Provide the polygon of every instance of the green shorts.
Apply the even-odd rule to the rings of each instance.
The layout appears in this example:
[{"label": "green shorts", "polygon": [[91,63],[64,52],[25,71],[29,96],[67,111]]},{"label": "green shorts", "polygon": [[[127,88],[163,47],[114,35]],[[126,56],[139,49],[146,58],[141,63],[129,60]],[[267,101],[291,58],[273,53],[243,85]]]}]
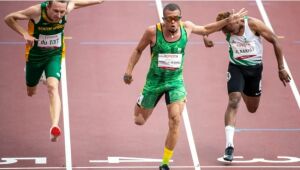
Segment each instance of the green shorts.
[{"label": "green shorts", "polygon": [[54,55],[56,56],[52,56],[47,62],[37,62],[39,63],[34,62],[34,63],[29,61],[27,62],[26,63],[26,82],[27,86],[32,87],[36,86],[39,82],[40,79],[43,72],[44,70],[46,78],[50,77],[54,77],[58,79],[60,82],[61,74],[61,64],[62,56],[60,55]]},{"label": "green shorts", "polygon": [[186,95],[187,95],[185,87],[183,81],[175,81],[177,82],[168,83],[164,85],[160,84],[153,86],[153,84],[150,86],[146,84],[141,95],[139,97],[137,103],[140,107],[147,109],[151,109],[155,107],[162,96],[165,95],[165,101],[167,105],[178,101],[183,101],[186,99]]}]

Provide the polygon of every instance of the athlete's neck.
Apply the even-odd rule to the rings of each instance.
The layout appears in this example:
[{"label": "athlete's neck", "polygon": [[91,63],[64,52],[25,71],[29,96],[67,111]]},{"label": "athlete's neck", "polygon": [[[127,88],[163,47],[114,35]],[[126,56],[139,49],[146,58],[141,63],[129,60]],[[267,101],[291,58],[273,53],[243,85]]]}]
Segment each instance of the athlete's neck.
[{"label": "athlete's neck", "polygon": [[172,39],[176,38],[177,37],[179,32],[177,28],[176,30],[167,30],[166,32],[166,36],[171,38]]}]

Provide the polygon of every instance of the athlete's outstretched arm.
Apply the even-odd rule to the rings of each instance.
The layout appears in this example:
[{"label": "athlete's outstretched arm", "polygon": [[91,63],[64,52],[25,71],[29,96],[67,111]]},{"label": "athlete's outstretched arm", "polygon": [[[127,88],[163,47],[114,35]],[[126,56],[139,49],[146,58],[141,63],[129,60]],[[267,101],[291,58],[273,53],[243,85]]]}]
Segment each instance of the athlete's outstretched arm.
[{"label": "athlete's outstretched arm", "polygon": [[12,29],[19,34],[23,36],[23,37],[26,41],[26,43],[32,46],[34,43],[35,38],[30,35],[29,35],[28,31],[23,28],[17,21],[20,20],[29,20],[40,15],[40,5],[36,5],[20,11],[13,12],[7,15],[4,19],[6,24]]},{"label": "athlete's outstretched arm", "polygon": [[276,56],[278,67],[279,77],[282,82],[283,82],[284,86],[290,81],[290,77],[284,67],[282,50],[277,37],[263,22],[257,19],[253,18],[249,18],[249,25],[252,29],[254,31],[260,35],[269,42],[273,45],[274,51]]},{"label": "athlete's outstretched arm", "polygon": [[105,0],[73,0],[71,1],[70,2],[68,8],[68,12],[72,11],[71,10],[80,8],[93,5],[99,4],[103,2]]},{"label": "athlete's outstretched arm", "polygon": [[208,35],[215,32],[219,31],[225,26],[228,24],[236,22],[239,20],[241,20],[246,14],[247,16],[247,12],[244,8],[239,11],[240,12],[234,13],[229,17],[219,21],[213,22],[209,24],[202,26],[196,25],[192,23],[190,23],[190,24],[192,28],[192,33],[194,33],[200,35]]},{"label": "athlete's outstretched arm", "polygon": [[129,60],[127,68],[125,73],[123,79],[126,84],[130,84],[133,80],[132,76],[132,72],[135,66],[139,60],[141,56],[144,49],[150,44],[151,44],[151,38],[153,35],[153,27],[149,27],[144,33],[136,48],[133,51]]}]

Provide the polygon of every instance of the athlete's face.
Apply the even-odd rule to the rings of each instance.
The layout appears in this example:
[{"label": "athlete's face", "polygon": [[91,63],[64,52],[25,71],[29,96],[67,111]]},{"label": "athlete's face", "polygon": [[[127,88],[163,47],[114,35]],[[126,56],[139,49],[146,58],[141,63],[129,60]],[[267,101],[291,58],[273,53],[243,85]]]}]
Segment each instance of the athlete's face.
[{"label": "athlete's face", "polygon": [[234,21],[236,22],[229,23],[225,28],[225,30],[229,32],[234,34],[238,34],[242,25],[243,24],[239,21]]},{"label": "athlete's face", "polygon": [[63,17],[64,16],[65,16],[67,9],[67,3],[54,1],[53,2],[52,4],[47,6],[47,15],[50,20],[54,22],[59,22]]},{"label": "athlete's face", "polygon": [[164,14],[164,15],[163,19],[167,30],[172,33],[176,33],[180,25],[181,15],[179,10],[176,10],[172,11],[166,10]]}]

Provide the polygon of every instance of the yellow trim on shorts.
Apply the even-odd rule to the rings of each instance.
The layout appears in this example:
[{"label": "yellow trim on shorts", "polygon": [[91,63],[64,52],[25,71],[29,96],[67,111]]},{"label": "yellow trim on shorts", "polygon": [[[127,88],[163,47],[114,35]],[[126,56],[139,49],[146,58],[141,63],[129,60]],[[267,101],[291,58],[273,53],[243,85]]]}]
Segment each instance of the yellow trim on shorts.
[{"label": "yellow trim on shorts", "polygon": [[[29,35],[33,36],[34,32],[34,24],[32,20],[29,20],[28,25],[28,31]],[[26,63],[28,61],[30,49],[32,48],[30,45],[26,44],[25,55]]]},{"label": "yellow trim on shorts", "polygon": [[63,39],[62,55],[62,59],[65,58],[66,54],[66,49],[65,40],[64,35],[62,39]]}]

